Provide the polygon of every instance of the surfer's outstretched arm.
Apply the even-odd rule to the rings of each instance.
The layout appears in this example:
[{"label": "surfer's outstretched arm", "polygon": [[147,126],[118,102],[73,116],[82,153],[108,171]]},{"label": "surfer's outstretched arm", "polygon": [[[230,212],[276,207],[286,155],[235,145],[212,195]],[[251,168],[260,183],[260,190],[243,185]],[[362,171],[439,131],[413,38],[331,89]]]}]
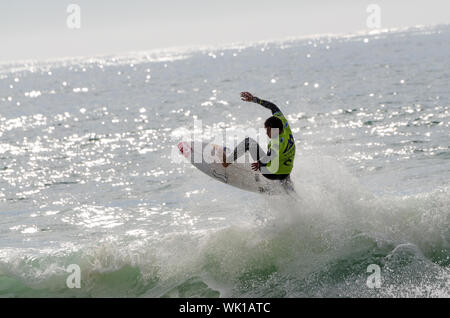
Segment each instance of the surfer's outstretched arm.
[{"label": "surfer's outstretched arm", "polygon": [[276,105],[271,102],[264,100],[252,95],[251,93],[247,92],[242,92],[241,95],[241,99],[248,102],[252,102],[257,103],[270,110],[271,110],[272,114],[279,113],[281,113],[281,111]]},{"label": "surfer's outstretched arm", "polygon": [[255,103],[257,103],[268,109],[270,109],[272,113],[272,115],[276,113],[281,113],[281,111],[276,105],[271,102],[260,99],[257,97],[253,97],[253,100],[251,100]]}]

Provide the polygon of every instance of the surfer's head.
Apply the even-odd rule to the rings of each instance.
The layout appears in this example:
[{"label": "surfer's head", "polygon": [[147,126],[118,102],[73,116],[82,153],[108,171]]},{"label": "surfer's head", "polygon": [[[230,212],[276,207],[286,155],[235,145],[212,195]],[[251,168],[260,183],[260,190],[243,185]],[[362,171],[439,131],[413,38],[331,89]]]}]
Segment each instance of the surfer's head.
[{"label": "surfer's head", "polygon": [[264,125],[266,129],[267,134],[269,138],[272,138],[272,128],[277,128],[280,135],[283,130],[283,124],[281,120],[279,118],[272,116],[265,121]]}]

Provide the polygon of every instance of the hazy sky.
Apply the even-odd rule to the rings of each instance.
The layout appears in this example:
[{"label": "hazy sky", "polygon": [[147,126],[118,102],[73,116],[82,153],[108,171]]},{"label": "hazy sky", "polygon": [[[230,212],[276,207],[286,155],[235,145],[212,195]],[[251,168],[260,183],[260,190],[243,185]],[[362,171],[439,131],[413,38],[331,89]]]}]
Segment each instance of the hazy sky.
[{"label": "hazy sky", "polygon": [[[369,13],[365,12],[368,5],[374,3],[381,7],[381,28],[419,25],[450,24],[450,0],[444,0],[255,0],[163,0],[159,1],[147,0],[108,1],[104,0],[0,0],[0,60],[39,59],[70,56],[85,56],[179,46],[213,44],[281,38],[321,33],[345,33],[368,29],[366,23]],[[78,4],[81,10],[81,29],[68,29],[66,21],[69,15],[67,8],[69,4]]]}]

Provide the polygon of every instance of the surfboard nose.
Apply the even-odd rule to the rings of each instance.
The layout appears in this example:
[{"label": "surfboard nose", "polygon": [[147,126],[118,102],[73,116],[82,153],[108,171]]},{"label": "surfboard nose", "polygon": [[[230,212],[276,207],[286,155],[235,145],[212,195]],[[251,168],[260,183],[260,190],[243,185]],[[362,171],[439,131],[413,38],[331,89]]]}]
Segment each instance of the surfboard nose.
[{"label": "surfboard nose", "polygon": [[182,154],[187,158],[188,158],[191,152],[191,148],[189,144],[186,142],[179,142],[178,144],[178,148],[181,154]]},{"label": "surfboard nose", "polygon": [[181,153],[183,154],[184,149],[183,148],[183,143],[181,142],[178,143],[178,148]]}]

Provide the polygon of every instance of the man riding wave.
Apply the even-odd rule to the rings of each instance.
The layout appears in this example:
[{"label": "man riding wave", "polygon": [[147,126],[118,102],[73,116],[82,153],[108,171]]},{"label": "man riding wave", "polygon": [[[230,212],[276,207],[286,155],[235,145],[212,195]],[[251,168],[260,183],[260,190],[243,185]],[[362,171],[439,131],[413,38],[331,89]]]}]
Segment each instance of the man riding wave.
[{"label": "man riding wave", "polygon": [[295,141],[287,120],[278,107],[274,104],[268,101],[262,100],[248,92],[241,92],[241,99],[244,101],[257,103],[272,111],[272,116],[267,119],[264,124],[267,135],[270,139],[268,146],[268,151],[266,154],[254,139],[248,137],[241,141],[231,154],[223,153],[223,162],[222,164],[225,168],[234,162],[248,151],[255,162],[251,164],[254,171],[260,171],[265,178],[272,180],[280,180],[283,184],[290,183],[290,174],[292,170],[295,157]]}]

